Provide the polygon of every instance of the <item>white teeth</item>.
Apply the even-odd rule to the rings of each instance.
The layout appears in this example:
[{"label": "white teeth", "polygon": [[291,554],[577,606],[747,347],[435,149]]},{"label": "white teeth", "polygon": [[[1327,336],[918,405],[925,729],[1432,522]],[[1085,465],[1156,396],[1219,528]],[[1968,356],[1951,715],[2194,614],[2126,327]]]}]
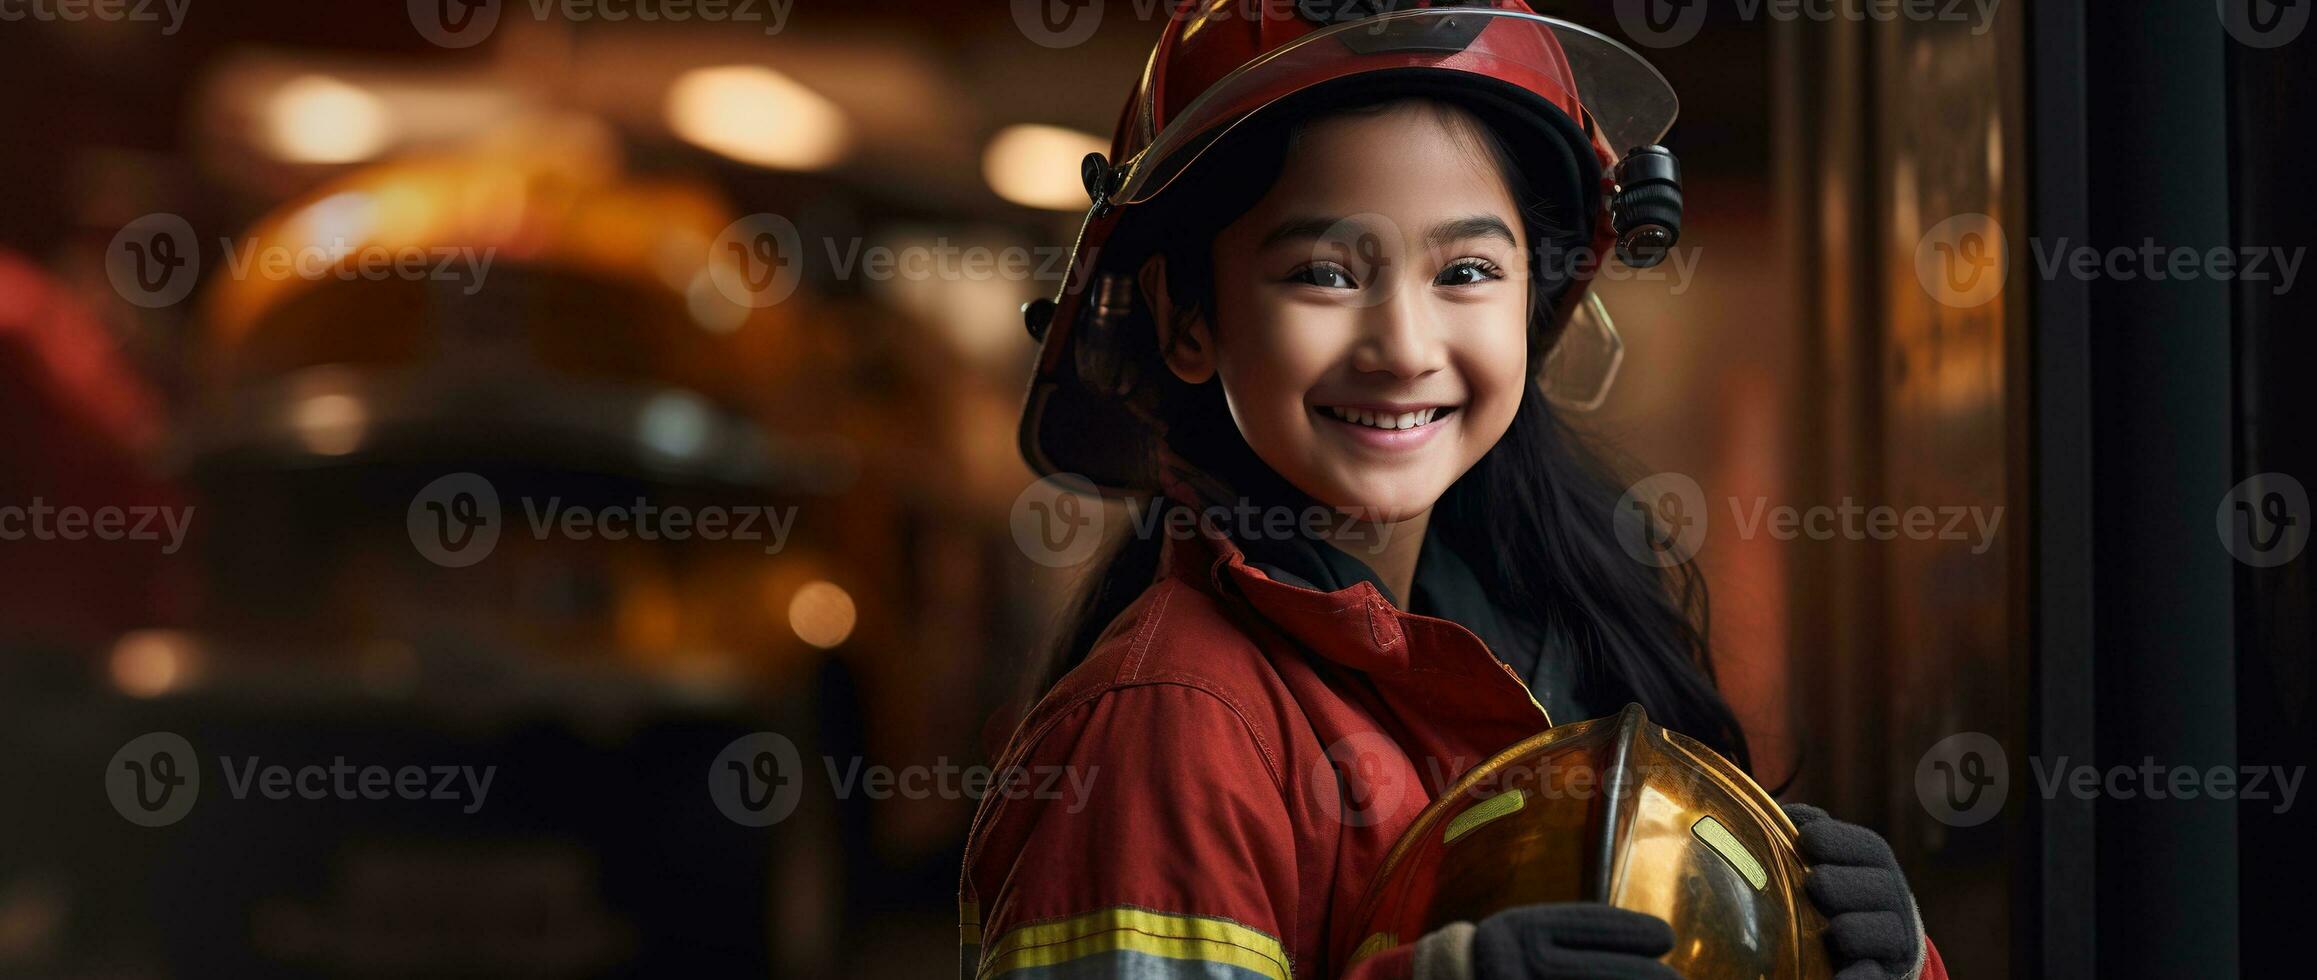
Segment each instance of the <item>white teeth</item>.
[{"label": "white teeth", "polygon": [[1435,407],[1412,412],[1394,414],[1350,409],[1328,406],[1325,411],[1339,419],[1351,423],[1388,430],[1403,430],[1430,424],[1438,417],[1442,409]]}]

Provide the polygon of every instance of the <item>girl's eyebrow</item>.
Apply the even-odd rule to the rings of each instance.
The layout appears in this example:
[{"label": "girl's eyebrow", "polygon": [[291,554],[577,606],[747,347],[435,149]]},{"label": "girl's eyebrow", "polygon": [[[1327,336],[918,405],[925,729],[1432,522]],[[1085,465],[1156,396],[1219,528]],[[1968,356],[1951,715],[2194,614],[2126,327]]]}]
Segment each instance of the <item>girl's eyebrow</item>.
[{"label": "girl's eyebrow", "polygon": [[[1509,246],[1517,246],[1518,242],[1510,227],[1501,219],[1492,215],[1473,215],[1441,222],[1426,234],[1426,243],[1434,245],[1483,238],[1498,238]],[[1346,229],[1339,227],[1348,219],[1331,216],[1308,216],[1288,219],[1273,228],[1260,242],[1259,249],[1266,249],[1283,242],[1317,240]]]},{"label": "girl's eyebrow", "polygon": [[1499,238],[1508,246],[1517,246],[1518,242],[1509,226],[1502,220],[1492,215],[1475,215],[1446,221],[1434,226],[1427,235],[1427,243],[1433,245],[1483,238]]},{"label": "girl's eyebrow", "polygon": [[1336,229],[1346,219],[1330,216],[1308,216],[1288,219],[1273,228],[1260,242],[1259,249],[1267,249],[1283,242],[1322,239]]}]

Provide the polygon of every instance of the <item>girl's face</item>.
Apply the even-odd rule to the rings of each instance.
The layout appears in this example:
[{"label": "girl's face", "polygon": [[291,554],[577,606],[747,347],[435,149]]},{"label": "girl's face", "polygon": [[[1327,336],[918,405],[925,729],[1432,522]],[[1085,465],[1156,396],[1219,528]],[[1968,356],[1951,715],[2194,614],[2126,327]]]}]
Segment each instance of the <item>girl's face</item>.
[{"label": "girl's face", "polygon": [[1279,180],[1261,201],[1220,233],[1214,244],[1215,321],[1190,323],[1169,351],[1170,366],[1187,382],[1218,376],[1236,426],[1261,460],[1319,503],[1391,523],[1423,515],[1508,429],[1527,383],[1528,246],[1514,196],[1486,147],[1480,123],[1459,111],[1411,100],[1372,112],[1328,117],[1304,128],[1290,147]]}]

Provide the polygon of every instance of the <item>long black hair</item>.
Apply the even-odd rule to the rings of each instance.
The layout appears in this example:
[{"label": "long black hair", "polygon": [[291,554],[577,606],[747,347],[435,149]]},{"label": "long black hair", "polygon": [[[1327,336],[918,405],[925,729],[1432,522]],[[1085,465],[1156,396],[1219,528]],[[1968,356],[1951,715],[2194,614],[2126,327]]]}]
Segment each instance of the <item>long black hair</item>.
[{"label": "long black hair", "polygon": [[[1687,562],[1666,568],[1636,560],[1621,547],[1615,525],[1625,488],[1604,452],[1567,424],[1534,385],[1528,385],[1508,432],[1435,503],[1428,527],[1471,565],[1492,603],[1536,625],[1546,638],[1545,655],[1573,657],[1580,699],[1595,706],[1639,702],[1655,722],[1697,739],[1749,772],[1751,761],[1745,734],[1717,688],[1706,628],[1708,599],[1701,575]],[[1274,108],[1235,129],[1165,195],[1146,207],[1162,216],[1150,246],[1167,255],[1166,284],[1180,321],[1214,308],[1213,239],[1250,208],[1275,184],[1297,133],[1327,115],[1378,111],[1408,97],[1384,92],[1346,97],[1341,92]],[[1184,385],[1162,365],[1160,332],[1145,315],[1121,332],[1173,453],[1245,494],[1293,493],[1254,453],[1230,419],[1217,381]],[[1488,111],[1425,98],[1421,102],[1456,121],[1451,131],[1471,133],[1519,197],[1532,255],[1530,316],[1545,324],[1574,271],[1569,261],[1583,252],[1570,202],[1545,198],[1523,177],[1522,162],[1538,155],[1512,153]],[[1084,658],[1105,630],[1155,578],[1165,536],[1127,533],[1111,548],[1070,608],[1034,682],[1038,694]],[[1529,357],[1532,376],[1555,338],[1533,329]],[[1172,506],[1161,496],[1151,506]]]}]

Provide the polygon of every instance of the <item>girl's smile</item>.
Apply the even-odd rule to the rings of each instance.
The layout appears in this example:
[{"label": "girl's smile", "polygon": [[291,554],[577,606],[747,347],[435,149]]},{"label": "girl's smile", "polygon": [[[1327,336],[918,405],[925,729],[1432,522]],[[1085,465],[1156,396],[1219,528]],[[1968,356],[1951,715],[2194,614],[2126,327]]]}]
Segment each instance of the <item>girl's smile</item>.
[{"label": "girl's smile", "polygon": [[1387,452],[1410,451],[1425,445],[1455,421],[1455,405],[1415,405],[1403,403],[1359,403],[1315,407],[1313,411],[1327,423],[1319,427],[1358,446]]}]

